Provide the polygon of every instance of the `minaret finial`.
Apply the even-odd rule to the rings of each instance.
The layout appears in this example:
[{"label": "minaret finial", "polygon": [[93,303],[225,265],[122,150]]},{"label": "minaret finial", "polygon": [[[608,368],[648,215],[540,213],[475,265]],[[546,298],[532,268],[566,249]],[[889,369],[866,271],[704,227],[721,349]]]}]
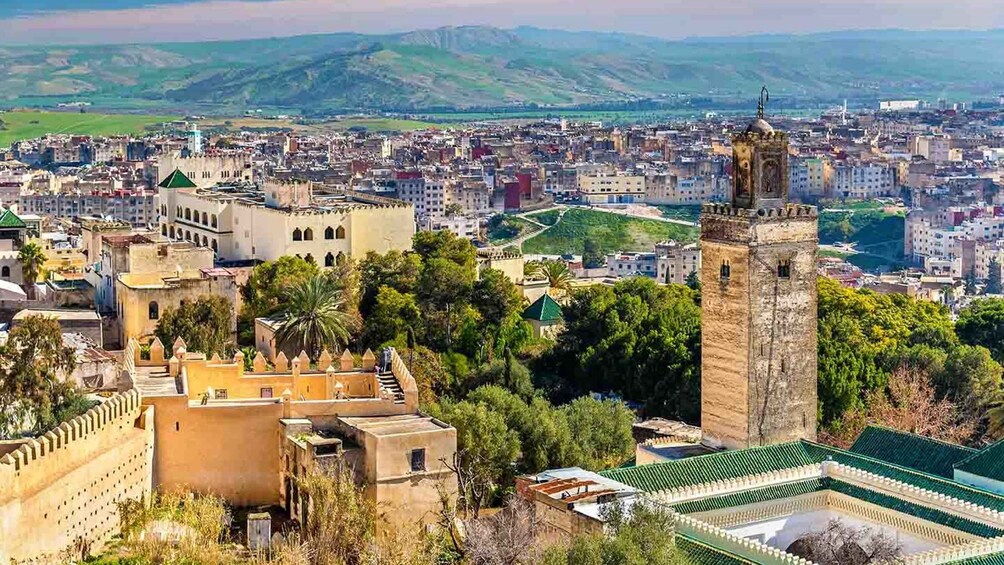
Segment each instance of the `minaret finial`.
[{"label": "minaret finial", "polygon": [[764,84],[761,89],[760,96],[757,111],[757,119],[764,119],[764,111],[765,105],[769,100],[769,92],[766,86]]}]

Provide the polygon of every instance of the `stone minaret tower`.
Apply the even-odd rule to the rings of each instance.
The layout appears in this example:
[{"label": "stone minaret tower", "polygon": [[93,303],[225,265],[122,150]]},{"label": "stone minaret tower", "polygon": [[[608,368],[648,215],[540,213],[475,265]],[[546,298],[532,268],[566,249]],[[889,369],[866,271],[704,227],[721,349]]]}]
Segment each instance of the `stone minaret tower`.
[{"label": "stone minaret tower", "polygon": [[818,217],[816,207],[788,203],[788,142],[785,133],[777,132],[763,119],[763,94],[757,119],[733,139],[733,187],[730,204],[704,204],[701,218],[702,280],[702,425],[706,443],[733,449],[816,437],[817,393],[817,279]]}]

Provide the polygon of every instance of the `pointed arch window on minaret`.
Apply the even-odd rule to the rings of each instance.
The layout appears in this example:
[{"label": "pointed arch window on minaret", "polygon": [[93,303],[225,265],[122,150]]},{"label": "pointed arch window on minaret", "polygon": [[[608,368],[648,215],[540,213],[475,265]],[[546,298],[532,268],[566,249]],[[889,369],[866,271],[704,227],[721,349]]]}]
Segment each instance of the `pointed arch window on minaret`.
[{"label": "pointed arch window on minaret", "polygon": [[780,260],[777,265],[777,274],[778,278],[786,279],[790,278],[790,260]]},{"label": "pointed arch window on minaret", "polygon": [[729,261],[723,259],[720,271],[720,277],[724,283],[730,279],[731,269]]}]

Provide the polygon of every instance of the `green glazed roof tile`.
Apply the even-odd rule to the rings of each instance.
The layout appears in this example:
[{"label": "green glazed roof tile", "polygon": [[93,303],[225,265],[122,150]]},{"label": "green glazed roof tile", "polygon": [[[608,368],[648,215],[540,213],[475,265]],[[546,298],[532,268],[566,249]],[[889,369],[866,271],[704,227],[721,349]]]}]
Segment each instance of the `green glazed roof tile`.
[{"label": "green glazed roof tile", "polygon": [[161,182],[158,186],[162,188],[174,189],[185,188],[196,188],[196,185],[183,173],[179,169],[175,169],[170,175]]},{"label": "green glazed roof tile", "polygon": [[861,434],[850,449],[851,452],[881,460],[903,467],[952,479],[954,475],[953,465],[977,453],[974,449],[880,426],[868,426]]},{"label": "green glazed roof tile", "polygon": [[955,469],[975,475],[992,479],[999,481],[1004,481],[1004,440],[1001,440],[977,452],[975,452],[968,458],[959,462],[955,465]]},{"label": "green glazed roof tile", "polygon": [[553,322],[561,320],[561,309],[557,302],[546,293],[524,311],[522,315],[523,319],[534,320],[545,322]]}]

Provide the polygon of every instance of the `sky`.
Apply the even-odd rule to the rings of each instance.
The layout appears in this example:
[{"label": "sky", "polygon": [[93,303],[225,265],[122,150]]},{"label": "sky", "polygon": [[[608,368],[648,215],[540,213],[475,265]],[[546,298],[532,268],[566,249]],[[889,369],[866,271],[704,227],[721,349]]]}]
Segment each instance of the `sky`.
[{"label": "sky", "polygon": [[1002,0],[505,0],[0,0],[0,44],[117,43],[222,40],[337,32],[382,33],[456,25],[489,25],[508,28],[524,25],[571,30],[618,31],[674,39],[698,36],[729,36],[771,33],[806,33],[855,29],[985,29],[1004,28]]}]

